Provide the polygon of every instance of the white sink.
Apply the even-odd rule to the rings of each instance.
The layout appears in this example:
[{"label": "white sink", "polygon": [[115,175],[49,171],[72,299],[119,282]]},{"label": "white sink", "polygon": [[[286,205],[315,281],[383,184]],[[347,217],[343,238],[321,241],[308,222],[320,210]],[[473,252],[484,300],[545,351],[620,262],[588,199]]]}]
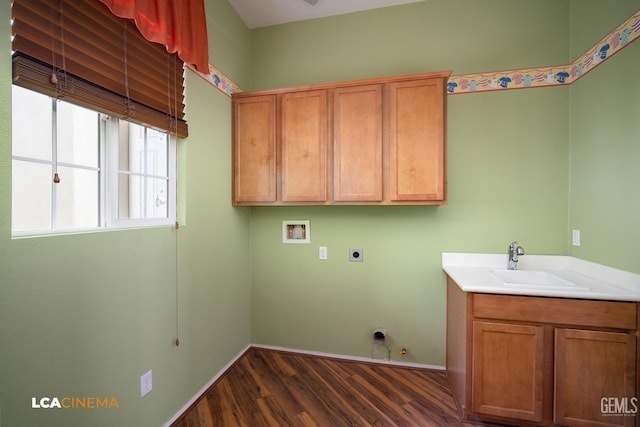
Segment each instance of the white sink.
[{"label": "white sink", "polygon": [[507,270],[507,254],[442,253],[443,270],[463,292],[532,296],[607,300],[640,302],[640,274],[628,272],[567,256],[530,254],[521,258],[518,270],[513,271]]},{"label": "white sink", "polygon": [[543,271],[521,270],[493,269],[492,274],[505,284],[506,287],[545,289],[560,289],[564,291],[570,290],[577,291],[582,291],[589,290],[589,287],[579,286],[569,281],[563,279],[553,274]]}]

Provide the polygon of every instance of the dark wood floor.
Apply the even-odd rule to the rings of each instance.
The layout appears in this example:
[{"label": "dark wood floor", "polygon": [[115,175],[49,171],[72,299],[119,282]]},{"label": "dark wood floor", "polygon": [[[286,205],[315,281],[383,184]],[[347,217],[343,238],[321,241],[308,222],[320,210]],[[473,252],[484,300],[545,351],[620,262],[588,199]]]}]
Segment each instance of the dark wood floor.
[{"label": "dark wood floor", "polygon": [[261,349],[250,348],[172,427],[264,426],[331,426],[466,426],[459,421],[457,410],[444,371],[417,369],[368,363],[363,363]]}]

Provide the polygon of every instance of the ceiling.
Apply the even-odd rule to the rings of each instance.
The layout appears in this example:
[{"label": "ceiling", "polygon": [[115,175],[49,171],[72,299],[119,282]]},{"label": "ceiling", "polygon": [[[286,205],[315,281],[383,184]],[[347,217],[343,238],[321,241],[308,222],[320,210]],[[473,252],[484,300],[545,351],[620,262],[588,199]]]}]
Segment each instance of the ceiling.
[{"label": "ceiling", "polygon": [[426,0],[228,0],[249,28],[255,28],[316,18],[337,15],[359,11],[416,2]]}]

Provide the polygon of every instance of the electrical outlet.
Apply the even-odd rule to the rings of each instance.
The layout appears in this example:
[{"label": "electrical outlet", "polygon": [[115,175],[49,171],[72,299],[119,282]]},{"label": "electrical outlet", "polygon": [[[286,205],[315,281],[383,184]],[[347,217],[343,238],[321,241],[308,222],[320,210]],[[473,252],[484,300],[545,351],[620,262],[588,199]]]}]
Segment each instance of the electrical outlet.
[{"label": "electrical outlet", "polygon": [[144,374],[140,377],[141,397],[145,396],[148,393],[152,390],[152,371],[150,370]]},{"label": "electrical outlet", "polygon": [[580,245],[581,236],[580,234],[580,230],[576,229],[575,229],[573,230],[572,231],[572,242],[573,246],[575,246],[579,247]]},{"label": "electrical outlet", "polygon": [[350,248],[349,251],[349,261],[352,262],[363,262],[363,249],[361,248]]}]

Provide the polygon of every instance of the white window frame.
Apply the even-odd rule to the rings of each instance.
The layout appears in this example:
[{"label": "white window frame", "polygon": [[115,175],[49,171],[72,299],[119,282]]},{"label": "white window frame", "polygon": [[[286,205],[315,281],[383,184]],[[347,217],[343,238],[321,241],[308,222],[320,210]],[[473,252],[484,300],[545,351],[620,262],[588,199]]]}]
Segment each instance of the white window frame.
[{"label": "white window frame", "polygon": [[119,229],[175,225],[176,220],[177,202],[176,198],[177,184],[176,180],[177,170],[177,137],[173,134],[168,134],[168,192],[167,196],[168,212],[168,218],[154,218],[124,219],[118,218],[118,206],[119,166],[118,162],[119,152],[118,136],[119,132],[118,120],[108,120],[105,126],[110,127],[105,134],[108,139],[105,143],[106,149],[106,175],[105,208],[104,214],[105,222],[105,228]]},{"label": "white window frame", "polygon": [[[161,218],[150,218],[122,219],[118,218],[118,180],[119,172],[118,155],[119,119],[100,113],[100,124],[99,159],[97,168],[89,168],[99,173],[98,226],[94,227],[77,227],[60,229],[56,228],[37,230],[17,231],[12,229],[12,237],[44,236],[75,233],[96,232],[136,228],[175,226],[177,218],[177,136],[168,132],[167,207],[168,216]],[[55,141],[52,141],[53,156],[51,161],[42,161],[12,155],[12,160],[18,160],[62,166],[66,166],[66,163],[57,163]],[[55,185],[52,189],[52,203],[55,203]],[[55,224],[55,209],[51,214],[52,225]],[[52,132],[55,132],[56,120],[52,124]]]}]

